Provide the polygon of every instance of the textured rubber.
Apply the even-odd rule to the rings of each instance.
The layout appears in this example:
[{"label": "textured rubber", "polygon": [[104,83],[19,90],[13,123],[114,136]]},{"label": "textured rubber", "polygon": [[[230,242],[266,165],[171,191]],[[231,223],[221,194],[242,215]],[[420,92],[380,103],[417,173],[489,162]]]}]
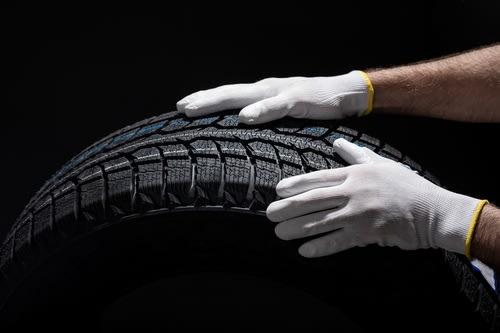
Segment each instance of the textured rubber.
[{"label": "textured rubber", "polygon": [[[76,237],[94,230],[104,223],[118,223],[125,219],[142,214],[194,209],[198,207],[211,207],[215,210],[232,210],[249,213],[262,214],[269,203],[277,199],[274,187],[280,179],[315,170],[340,167],[347,165],[332,149],[332,141],[341,137],[371,149],[384,156],[405,164],[433,182],[438,181],[417,163],[389,145],[355,130],[327,122],[307,122],[285,119],[256,128],[238,124],[238,119],[234,112],[189,119],[176,112],[170,112],[126,127],[97,142],[64,165],[33,197],[12,227],[0,249],[0,271],[2,275],[0,291],[0,304],[16,286],[10,275],[21,266],[24,275],[42,259],[33,252],[53,252]],[[447,252],[444,257],[452,267],[463,291],[476,306],[490,327],[497,329],[499,314],[497,300],[478,275],[462,257]]]}]

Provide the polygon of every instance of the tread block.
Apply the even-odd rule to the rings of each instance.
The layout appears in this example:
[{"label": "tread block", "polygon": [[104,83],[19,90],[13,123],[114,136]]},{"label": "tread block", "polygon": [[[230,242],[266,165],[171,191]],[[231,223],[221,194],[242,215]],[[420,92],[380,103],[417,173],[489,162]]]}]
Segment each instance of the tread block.
[{"label": "tread block", "polygon": [[188,148],[184,145],[180,144],[173,144],[171,145],[158,147],[162,150],[163,155],[166,159],[171,158],[177,158],[190,159],[189,152]]},{"label": "tread block", "polygon": [[34,239],[37,243],[39,241],[44,242],[52,237],[52,229],[50,197],[45,197],[43,202],[50,202],[38,208],[37,208],[33,214],[33,231]]},{"label": "tread block", "polygon": [[276,130],[280,132],[291,133],[289,134],[294,133],[300,130],[300,128],[296,127],[277,127]]},{"label": "tread block", "polygon": [[215,158],[211,158],[199,157],[197,160],[196,185],[201,192],[200,196],[205,198],[211,203],[215,204],[219,202],[217,196],[220,184],[222,180],[221,177],[221,173],[222,167],[219,159]]},{"label": "tread block", "polygon": [[14,239],[13,237],[9,237],[3,244],[0,248],[0,268],[1,268],[9,262],[11,258]]},{"label": "tread block", "polygon": [[380,140],[372,137],[363,133],[360,137],[360,140],[370,144],[372,146],[376,147],[380,147],[381,143]]},{"label": "tread block", "polygon": [[249,147],[251,148],[252,154],[253,156],[261,158],[269,159],[274,161],[278,160],[276,155],[275,150],[271,144],[269,143],[257,141],[258,142],[253,142],[249,143]]},{"label": "tread block", "polygon": [[199,126],[208,125],[215,123],[216,121],[220,119],[220,116],[212,116],[208,117],[204,117],[198,118],[193,119],[191,123],[185,127],[195,127]]},{"label": "tread block", "polygon": [[162,193],[163,181],[163,165],[160,150],[155,147],[142,149],[132,154],[134,157],[137,164],[137,199],[140,204],[153,207],[161,207],[163,195]]},{"label": "tread block", "polygon": [[245,157],[245,159],[230,157],[225,158],[225,190],[232,195],[237,204],[242,203],[246,200],[246,196],[248,191],[249,184],[249,180],[251,176],[251,164]]},{"label": "tread block", "polygon": [[394,158],[401,159],[402,157],[402,153],[393,147],[387,144],[385,144],[382,149],[381,151],[386,153],[390,155]]},{"label": "tread block", "polygon": [[133,181],[133,174],[131,166],[127,169],[114,172],[108,173],[108,195],[109,197],[108,202],[111,207],[115,207],[114,210],[115,213],[121,212],[124,214],[132,212],[133,188],[132,183]]},{"label": "tread block", "polygon": [[239,120],[238,115],[225,115],[222,120],[220,120],[217,124],[224,127],[234,127],[238,125],[239,124]]},{"label": "tread block", "polygon": [[173,119],[167,124],[162,129],[163,132],[170,132],[176,130],[181,129],[185,127],[190,124],[190,121],[186,119],[178,118],[174,119]]},{"label": "tread block", "polygon": [[331,144],[332,146],[333,144],[333,143],[336,139],[343,138],[349,141],[353,141],[354,137],[347,134],[342,133],[338,132],[333,132],[331,133],[325,137],[325,140]]},{"label": "tread block", "polygon": [[302,163],[302,161],[299,154],[296,150],[286,148],[281,146],[277,146],[278,154],[279,159],[282,161],[294,164],[300,167]]},{"label": "tread block", "polygon": [[328,168],[328,165],[326,160],[320,155],[313,152],[307,152],[303,153],[304,160],[305,160],[309,169],[316,170],[324,169]]},{"label": "tread block", "polygon": [[158,207],[161,206],[162,200],[163,173],[162,166],[162,162],[161,161],[152,163],[144,164],[139,164],[137,168],[138,171],[137,176],[137,191],[141,198],[145,199],[143,203],[151,205]]},{"label": "tread block", "polygon": [[358,136],[358,131],[354,129],[342,126],[340,126],[335,130],[342,133],[347,134],[352,137]]},{"label": "tread block", "polygon": [[29,255],[29,249],[31,242],[31,220],[32,219],[28,218],[21,222],[20,226],[16,229],[14,237],[15,246],[14,251],[16,258],[23,258]]},{"label": "tread block", "polygon": [[328,128],[322,127],[306,127],[297,132],[298,134],[302,134],[311,136],[315,137],[319,137],[323,135],[328,132]]},{"label": "tread block", "polygon": [[[191,204],[194,199],[192,195],[191,185],[192,181],[192,168],[191,161],[187,158],[183,159],[172,159],[166,160],[166,176],[165,193],[169,198],[169,200],[175,204]],[[180,202],[174,202],[178,200]]]},{"label": "tread block", "polygon": [[240,204],[245,202],[250,182],[251,172],[251,164],[245,148],[242,143],[236,142],[220,141],[222,142],[218,142],[221,151],[225,158],[224,171],[225,191],[235,203]]},{"label": "tread block", "polygon": [[218,157],[219,153],[217,146],[213,141],[203,140],[199,140],[189,144],[193,149],[193,153],[196,157],[196,175],[195,179],[197,188],[199,192],[198,193],[201,198],[213,204],[222,204],[222,200],[219,196],[219,186],[224,186],[222,176],[222,166],[220,158]]},{"label": "tread block", "polygon": [[254,198],[261,203],[268,204],[274,200],[276,196],[275,188],[280,179],[280,175],[279,168],[276,167],[276,163],[271,163],[263,160],[255,159],[255,188],[262,197],[261,199],[257,196]]},{"label": "tread block", "polygon": [[373,151],[377,149],[378,147],[370,143],[364,141],[356,140],[358,141],[354,141],[354,143],[361,147],[364,147],[369,149]]},{"label": "tread block", "polygon": [[108,203],[110,210],[112,216],[118,216],[131,213],[133,209],[132,205],[133,203],[133,171],[129,160],[123,157],[103,163],[104,170],[107,174],[108,196]]},{"label": "tread block", "polygon": [[57,231],[64,236],[68,236],[76,232],[76,227],[75,212],[77,195],[76,190],[73,185],[71,191],[66,191],[54,200],[55,218],[54,222],[56,226]]},{"label": "tread block", "polygon": [[88,220],[93,221],[105,219],[104,194],[104,180],[101,168],[98,166],[87,169],[78,177],[81,183],[80,190],[80,198],[81,202],[80,204],[82,215]]}]

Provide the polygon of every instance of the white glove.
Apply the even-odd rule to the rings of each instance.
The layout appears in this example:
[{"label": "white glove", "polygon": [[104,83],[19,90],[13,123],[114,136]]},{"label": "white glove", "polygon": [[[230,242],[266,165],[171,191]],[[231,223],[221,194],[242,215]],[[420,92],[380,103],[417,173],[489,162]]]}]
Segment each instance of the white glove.
[{"label": "white glove", "polygon": [[177,102],[177,110],[189,116],[199,116],[222,110],[245,107],[239,113],[240,121],[247,124],[258,124],[278,119],[288,115],[297,118],[324,119],[337,119],[355,115],[362,115],[371,112],[373,101],[373,87],[367,75],[361,71],[353,71],[344,75],[329,77],[316,77],[310,78],[300,77],[278,78],[267,78],[251,84],[238,84],[221,86],[213,89],[198,91]]},{"label": "white glove", "polygon": [[278,195],[284,199],[271,203],[267,210],[267,216],[271,221],[280,222],[274,230],[281,239],[287,240],[328,233],[306,243],[299,248],[299,253],[306,257],[316,257],[328,255],[354,247],[376,243],[382,246],[397,246],[403,249],[440,248],[460,253],[470,255],[470,239],[480,211],[486,202],[446,190],[432,183],[401,164],[380,156],[368,149],[360,147],[343,139],[338,139],[333,143],[335,151],[347,162],[354,165],[342,168],[317,171],[284,179],[278,183],[276,190]]}]

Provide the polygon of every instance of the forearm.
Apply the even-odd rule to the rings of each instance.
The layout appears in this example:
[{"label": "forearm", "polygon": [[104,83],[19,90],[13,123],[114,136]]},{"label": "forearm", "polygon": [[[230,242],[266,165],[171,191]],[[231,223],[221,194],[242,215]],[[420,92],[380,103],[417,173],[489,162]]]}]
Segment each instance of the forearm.
[{"label": "forearm", "polygon": [[411,65],[385,69],[378,69],[366,71],[375,90],[374,104],[375,112],[422,116],[472,122],[500,122],[500,45],[496,45],[445,58]]},{"label": "forearm", "polygon": [[495,271],[500,272],[500,209],[490,204],[487,204],[482,211],[476,226],[471,245],[471,256],[478,259],[494,269]]}]

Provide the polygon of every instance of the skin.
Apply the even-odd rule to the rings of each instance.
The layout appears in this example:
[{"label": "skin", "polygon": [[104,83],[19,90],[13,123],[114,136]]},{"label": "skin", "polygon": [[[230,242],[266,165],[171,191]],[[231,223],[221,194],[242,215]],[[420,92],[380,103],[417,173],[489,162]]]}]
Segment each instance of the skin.
[{"label": "skin", "polygon": [[500,45],[496,45],[440,59],[400,67],[377,70],[368,70],[368,75],[375,89],[374,112],[381,113],[403,114],[413,116],[422,116],[469,122],[500,122]]},{"label": "skin", "polygon": [[495,269],[496,272],[500,271],[500,257],[498,254],[500,250],[500,209],[492,204],[487,204],[483,209],[477,224],[471,244],[471,256],[477,258],[489,266]]},{"label": "skin", "polygon": [[[411,65],[393,68],[366,71],[375,89],[374,112],[381,113],[400,114],[414,116],[422,116],[469,122],[500,122],[500,45],[495,45],[457,55]],[[471,255],[500,272],[500,209],[492,204],[487,204],[482,211],[476,226],[471,245]]]}]

